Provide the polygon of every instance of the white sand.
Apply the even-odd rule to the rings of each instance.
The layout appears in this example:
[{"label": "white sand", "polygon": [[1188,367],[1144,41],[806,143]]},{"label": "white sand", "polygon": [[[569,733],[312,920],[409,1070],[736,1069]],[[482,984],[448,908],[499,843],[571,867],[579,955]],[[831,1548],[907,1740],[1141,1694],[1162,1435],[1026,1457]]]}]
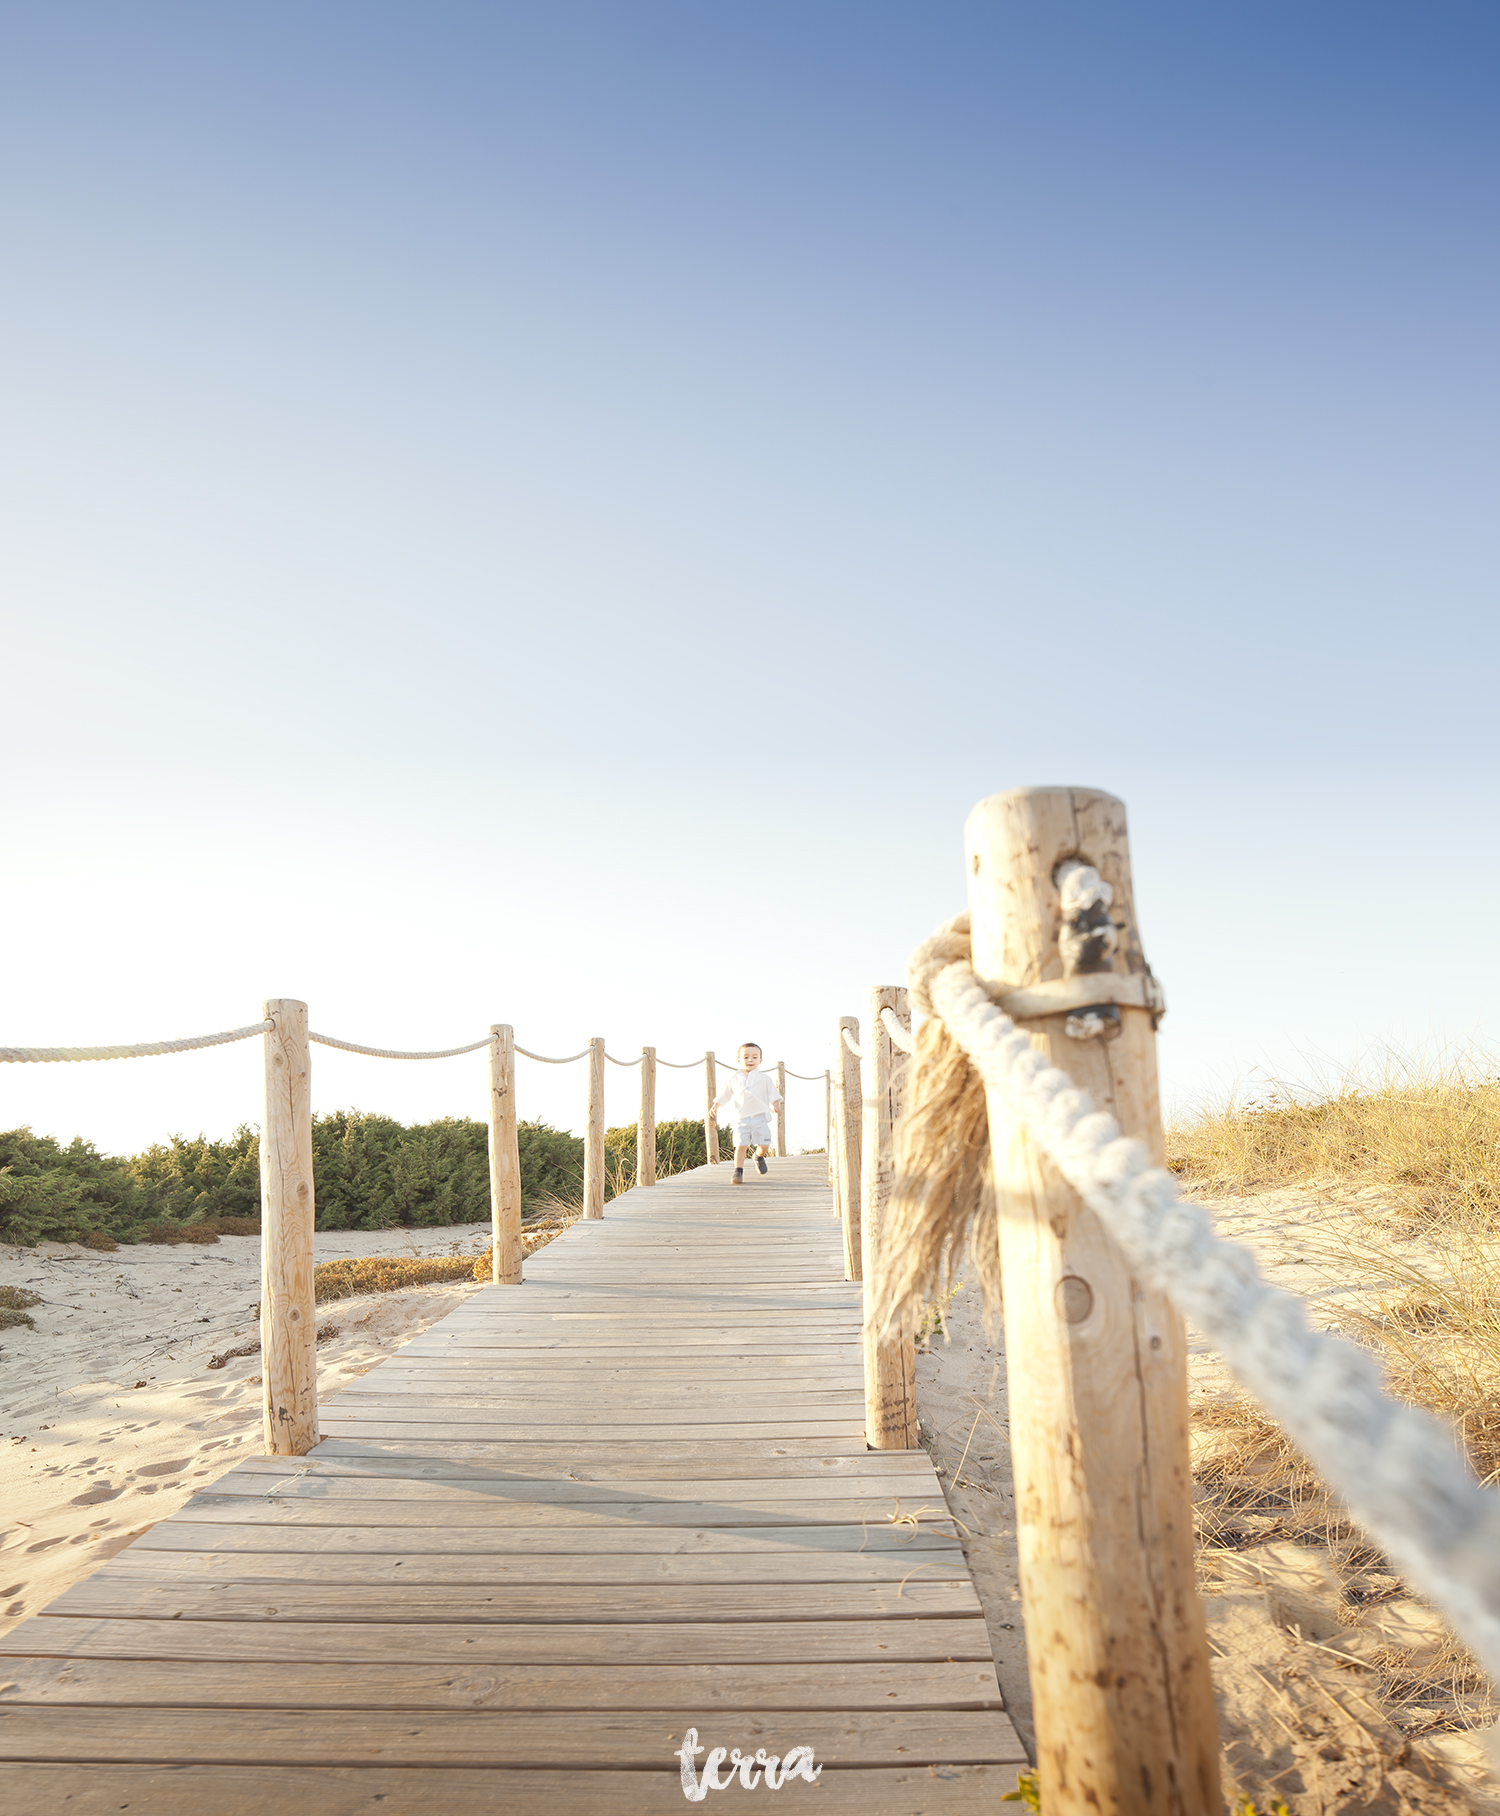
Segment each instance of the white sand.
[{"label": "white sand", "polygon": [[[38,1327],[0,1330],[0,1633],[44,1605],[155,1521],[177,1510],[203,1484],[261,1446],[261,1367],[258,1353],[209,1370],[210,1357],[258,1338],[259,1238],[223,1236],[215,1245],[131,1246],[103,1255],[74,1244],[43,1243],[32,1249],[0,1248],[0,1283],[26,1287],[44,1297],[30,1312]],[[320,1324],[336,1324],[342,1334],[318,1347],[320,1402],[420,1332],[478,1287],[460,1282],[331,1302],[319,1307]],[[317,1261],[376,1255],[442,1256],[483,1252],[489,1242],[486,1223],[427,1230],[335,1231],[316,1235]]]}]

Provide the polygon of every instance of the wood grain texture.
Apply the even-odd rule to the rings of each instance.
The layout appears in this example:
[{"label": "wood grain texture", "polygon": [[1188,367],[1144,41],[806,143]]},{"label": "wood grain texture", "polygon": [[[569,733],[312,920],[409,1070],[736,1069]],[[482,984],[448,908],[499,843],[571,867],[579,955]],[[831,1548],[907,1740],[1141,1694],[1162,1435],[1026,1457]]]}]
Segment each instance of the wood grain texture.
[{"label": "wood grain texture", "polygon": [[591,1222],[604,1219],[605,1171],[605,1041],[603,1037],[590,1037],[588,1044],[584,1177],[584,1219]]},{"label": "wood grain texture", "polygon": [[[496,1816],[497,1812],[545,1810],[548,1816],[675,1816],[685,1801],[675,1760],[671,1772],[574,1769],[539,1771],[500,1768],[431,1770],[427,1768],[268,1766],[257,1763],[231,1767],[118,1765],[106,1774],[93,1765],[0,1765],[0,1802],[10,1816],[117,1816],[122,1807],[162,1816],[261,1816],[297,1805],[323,1816]],[[967,1766],[947,1764],[848,1769],[825,1774],[808,1791],[823,1816],[992,1816],[998,1800],[1015,1790],[1017,1766]]]},{"label": "wood grain texture", "polygon": [[522,1200],[515,1089],[515,1047],[513,1027],[505,1024],[491,1025],[492,1042],[488,1062],[489,1088],[488,1130],[492,1220],[492,1281],[497,1284],[520,1284],[523,1277]]},{"label": "wood grain texture", "polygon": [[711,1167],[720,1164],[719,1130],[716,1100],[717,1093],[716,1060],[714,1052],[709,1050],[705,1052],[705,1117],[704,1122],[707,1160]]},{"label": "wood grain texture", "polygon": [[640,1096],[638,1122],[636,1183],[638,1187],[649,1187],[656,1184],[656,1048],[643,1045],[639,1083]]},{"label": "wood grain texture", "polygon": [[263,1363],[263,1436],[267,1453],[300,1457],[318,1443],[314,1274],[315,1205],[312,1150],[310,1058],[307,1005],[289,998],[263,1002],[263,1017],[276,1025],[263,1036],[265,1083],[260,1155],[262,1202],[262,1284],[260,1328]]},{"label": "wood grain texture", "polygon": [[[869,1061],[863,1097],[861,1232],[863,1280],[867,1296],[875,1279],[887,1205],[895,1179],[895,1135],[901,1112],[905,1071],[904,1056],[895,1050],[881,1013],[890,1008],[909,1027],[908,990],[899,986],[871,986],[867,997]],[[879,1450],[916,1449],[919,1439],[916,1403],[914,1336],[908,1324],[879,1339],[868,1327],[862,1333],[865,1388],[865,1432],[868,1445]]]},{"label": "wood grain texture", "polygon": [[836,1026],[833,1049],[835,1139],[837,1180],[836,1199],[842,1226],[845,1278],[853,1282],[862,1279],[862,1240],[860,1231],[862,1122],[863,1118],[859,1059],[849,1051],[843,1037],[845,1029],[857,1043],[860,1029],[857,1017],[839,1017]]},{"label": "wood grain texture", "polygon": [[881,1810],[970,1811],[1012,1786],[1022,1752],[1000,1705],[986,1626],[938,1480],[925,1453],[866,1449],[858,1285],[843,1281],[841,1244],[831,1238],[825,1156],[785,1159],[732,1194],[710,1166],[613,1199],[609,1219],[581,1222],[529,1264],[524,1293],[496,1283],[328,1401],[315,1450],[247,1459],[0,1642],[0,1763],[0,1796],[43,1794],[47,1809],[267,1812],[287,1794],[326,1809],[454,1811],[532,1802],[553,1812],[675,1808],[683,1799],[674,1752],[691,1726],[711,1745],[811,1745],[820,1764],[819,1808],[843,1809],[855,1784],[862,1816]]},{"label": "wood grain texture", "polygon": [[[1141,1288],[1101,1224],[999,1105],[992,1105],[1018,1537],[1027,1629],[1047,1641],[1033,1649],[1031,1665],[1042,1801],[1050,1816],[1208,1816],[1221,1810],[1216,1721],[1203,1614],[1195,1591],[1185,1343],[1180,1321],[1164,1297]],[[1124,806],[1096,790],[1054,788],[1013,791],[981,802],[965,826],[974,969],[994,987],[1035,983],[1065,975],[1058,868],[1068,858],[1092,864],[1112,888],[1113,954],[1088,961],[1095,968],[1145,973],[1135,916]],[[1153,1028],[1147,1012],[1124,1009],[1119,1039],[1069,1039],[1063,1013],[1025,1022],[1031,1040],[1160,1159],[1162,1147]]]}]

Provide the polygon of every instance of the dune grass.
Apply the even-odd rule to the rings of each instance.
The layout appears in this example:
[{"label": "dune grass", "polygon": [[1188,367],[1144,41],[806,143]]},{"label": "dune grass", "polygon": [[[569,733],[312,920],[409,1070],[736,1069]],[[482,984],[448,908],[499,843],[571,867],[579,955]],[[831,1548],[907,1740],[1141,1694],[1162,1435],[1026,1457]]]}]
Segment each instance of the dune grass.
[{"label": "dune grass", "polygon": [[[1500,1482],[1500,1085],[1495,1064],[1482,1058],[1456,1065],[1387,1064],[1374,1076],[1346,1078],[1322,1095],[1280,1084],[1168,1126],[1168,1163],[1189,1189],[1213,1198],[1291,1188],[1330,1212],[1313,1260],[1330,1281],[1361,1284],[1358,1302],[1339,1306],[1341,1330],[1380,1357],[1391,1392],[1448,1420],[1479,1478]],[[1211,1571],[1214,1556],[1279,1540],[1327,1548],[1343,1586],[1340,1619],[1354,1625],[1370,1605],[1408,1596],[1389,1563],[1353,1524],[1317,1474],[1251,1399],[1200,1398],[1193,1411],[1201,1554]],[[1457,1642],[1415,1654],[1396,1646],[1381,1654],[1379,1697],[1393,1720],[1409,1735],[1485,1723],[1498,1712],[1493,1687]]]}]

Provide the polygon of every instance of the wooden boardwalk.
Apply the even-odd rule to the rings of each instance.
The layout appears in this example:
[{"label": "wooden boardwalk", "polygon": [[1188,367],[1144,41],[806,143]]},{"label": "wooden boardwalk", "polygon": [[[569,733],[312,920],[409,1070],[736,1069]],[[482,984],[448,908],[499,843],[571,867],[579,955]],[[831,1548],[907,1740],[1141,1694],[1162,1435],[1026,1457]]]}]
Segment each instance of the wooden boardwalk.
[{"label": "wooden boardwalk", "polygon": [[529,1261],[523,1288],[488,1287],[323,1408],[323,1442],[307,1458],[247,1460],[0,1642],[0,1800],[6,1812],[283,1813],[475,1816],[533,1806],[554,1816],[640,1816],[684,1806],[677,1751],[691,1727],[703,1749],[813,1749],[823,1776],[753,1793],[782,1805],[875,1816],[995,1810],[1024,1756],[1001,1703],[980,1608],[927,1454],[865,1450],[857,1287],[845,1284],[822,1159],[784,1160],[735,1191],[726,1166],[679,1176],[611,1203],[604,1221],[576,1226]]}]

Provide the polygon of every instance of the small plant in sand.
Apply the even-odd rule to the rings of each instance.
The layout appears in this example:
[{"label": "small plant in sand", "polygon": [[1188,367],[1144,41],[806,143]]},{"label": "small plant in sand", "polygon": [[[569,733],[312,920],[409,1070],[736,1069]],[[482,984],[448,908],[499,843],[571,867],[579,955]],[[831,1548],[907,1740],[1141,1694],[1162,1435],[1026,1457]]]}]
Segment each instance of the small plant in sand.
[{"label": "small plant in sand", "polygon": [[42,1295],[25,1288],[0,1284],[0,1329],[19,1327],[36,1328],[35,1321],[29,1314],[29,1309],[43,1302]]}]

